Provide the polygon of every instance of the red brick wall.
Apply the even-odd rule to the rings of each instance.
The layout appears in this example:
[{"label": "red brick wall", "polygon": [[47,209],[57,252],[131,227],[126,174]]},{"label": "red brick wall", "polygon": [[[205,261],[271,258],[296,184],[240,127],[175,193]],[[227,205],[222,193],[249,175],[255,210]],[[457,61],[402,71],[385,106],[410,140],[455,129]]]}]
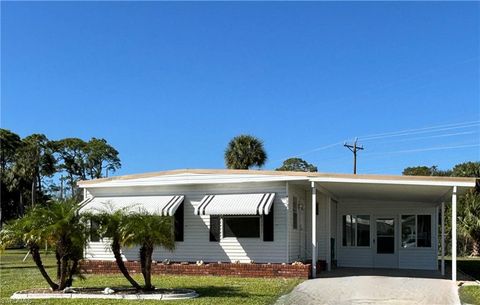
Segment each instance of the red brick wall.
[{"label": "red brick wall", "polygon": [[[174,263],[167,265],[160,263],[152,263],[152,274],[159,274],[182,275],[204,275],[227,276],[250,277],[274,277],[297,278],[309,279],[311,264],[300,265],[264,264],[255,264],[209,263],[199,266],[193,263],[187,264],[176,264]],[[81,262],[81,269],[86,273],[102,274],[115,273],[119,273],[118,267],[114,261],[103,261],[85,260]],[[140,273],[140,262],[128,261],[125,264],[130,273]]]}]

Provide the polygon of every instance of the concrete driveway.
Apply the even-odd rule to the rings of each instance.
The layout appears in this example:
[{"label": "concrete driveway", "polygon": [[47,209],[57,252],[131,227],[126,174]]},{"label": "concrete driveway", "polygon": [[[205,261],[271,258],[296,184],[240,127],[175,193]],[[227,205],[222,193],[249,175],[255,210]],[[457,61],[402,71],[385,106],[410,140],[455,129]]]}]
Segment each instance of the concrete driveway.
[{"label": "concrete driveway", "polygon": [[408,270],[381,270],[341,268],[333,272],[323,273],[321,278],[306,281],[297,286],[291,293],[280,298],[276,304],[281,305],[297,304],[302,305],[325,304],[426,304],[430,305],[437,304],[460,304],[457,287],[449,280],[440,278],[437,272]]}]

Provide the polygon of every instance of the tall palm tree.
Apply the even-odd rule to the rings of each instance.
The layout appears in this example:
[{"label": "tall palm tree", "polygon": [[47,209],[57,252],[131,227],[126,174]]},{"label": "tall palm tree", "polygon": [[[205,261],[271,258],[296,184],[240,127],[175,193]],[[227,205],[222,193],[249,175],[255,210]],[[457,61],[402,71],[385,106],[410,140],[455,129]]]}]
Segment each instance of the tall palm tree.
[{"label": "tall palm tree", "polygon": [[139,253],[141,266],[141,271],[144,278],[144,285],[143,290],[147,291],[156,289],[151,282],[151,277],[152,255],[155,247],[160,246],[168,250],[173,250],[175,247],[174,235],[172,227],[173,222],[172,217],[148,214],[146,211],[141,211],[129,215],[122,227],[123,240],[123,244],[129,246],[140,245]]},{"label": "tall palm tree", "polygon": [[263,141],[253,136],[249,135],[240,135],[235,137],[229,142],[225,152],[225,161],[227,168],[232,169],[248,169],[254,166],[260,167],[264,165],[267,159],[267,155],[263,146]]},{"label": "tall palm tree", "polygon": [[[82,217],[78,214],[80,206],[73,200],[66,201],[54,201],[48,202],[46,206],[32,208],[21,218],[7,225],[0,233],[0,239],[2,248],[21,242],[25,243],[31,252],[34,261],[43,276],[53,290],[62,290],[72,284],[74,275],[80,275],[78,265],[83,256],[83,250],[86,244],[87,232]],[[55,249],[57,260],[57,282],[55,283],[48,274],[43,266],[39,250],[41,245],[46,244]]]},{"label": "tall palm tree", "polygon": [[117,266],[123,275],[129,282],[132,286],[138,290],[143,289],[130,275],[123,261],[121,253],[121,248],[123,241],[122,228],[124,224],[128,222],[128,208],[120,209],[115,209],[112,205],[107,203],[106,208],[98,211],[97,212],[85,213],[86,217],[91,221],[98,223],[99,227],[99,233],[102,238],[110,238],[110,247],[114,255]]}]

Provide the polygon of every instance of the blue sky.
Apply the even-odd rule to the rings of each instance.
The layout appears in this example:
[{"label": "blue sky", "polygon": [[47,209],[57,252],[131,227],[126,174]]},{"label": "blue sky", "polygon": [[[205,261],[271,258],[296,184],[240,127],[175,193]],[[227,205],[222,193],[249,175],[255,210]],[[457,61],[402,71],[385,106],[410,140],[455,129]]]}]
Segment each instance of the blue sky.
[{"label": "blue sky", "polygon": [[[123,166],[119,174],[182,168],[224,168],[223,153],[229,139],[243,132],[263,138],[269,158],[266,169],[276,168],[285,157],[300,155],[326,172],[351,172],[352,154],[341,143],[358,136],[366,149],[359,153],[359,173],[386,173],[399,174],[404,167],[414,165],[438,165],[444,169],[463,161],[480,159],[480,117],[479,68],[480,6],[479,2],[419,3],[345,2],[341,3],[285,2],[281,3],[103,2],[1,2],[1,126],[25,136],[32,133],[45,133],[50,139],[103,137],[119,150]],[[414,129],[410,132],[374,137],[370,135]]]}]

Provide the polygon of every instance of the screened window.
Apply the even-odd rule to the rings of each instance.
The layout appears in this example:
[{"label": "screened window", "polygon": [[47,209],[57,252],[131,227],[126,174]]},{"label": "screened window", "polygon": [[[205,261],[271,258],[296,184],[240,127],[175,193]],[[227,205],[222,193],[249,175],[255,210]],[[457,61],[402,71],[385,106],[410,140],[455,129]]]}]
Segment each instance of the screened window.
[{"label": "screened window", "polygon": [[370,246],[370,215],[342,215],[342,230],[343,234],[342,245],[345,246],[353,246],[366,247]]},{"label": "screened window", "polygon": [[293,225],[293,229],[297,229],[298,227],[298,205],[297,198],[295,197],[293,197],[293,219],[292,223]]},{"label": "screened window", "polygon": [[223,237],[251,238],[260,238],[260,217],[223,217]]},{"label": "screened window", "polygon": [[431,247],[431,215],[402,215],[402,248],[423,247]]}]

